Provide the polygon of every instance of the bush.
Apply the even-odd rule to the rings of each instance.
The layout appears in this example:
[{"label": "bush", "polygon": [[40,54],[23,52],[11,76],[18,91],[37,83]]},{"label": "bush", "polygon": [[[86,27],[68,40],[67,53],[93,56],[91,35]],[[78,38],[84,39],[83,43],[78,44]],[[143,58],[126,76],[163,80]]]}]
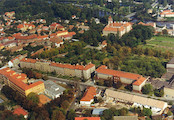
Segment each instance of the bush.
[{"label": "bush", "polygon": [[118,82],[114,84],[114,88],[119,89],[122,85],[121,81],[118,81]]}]

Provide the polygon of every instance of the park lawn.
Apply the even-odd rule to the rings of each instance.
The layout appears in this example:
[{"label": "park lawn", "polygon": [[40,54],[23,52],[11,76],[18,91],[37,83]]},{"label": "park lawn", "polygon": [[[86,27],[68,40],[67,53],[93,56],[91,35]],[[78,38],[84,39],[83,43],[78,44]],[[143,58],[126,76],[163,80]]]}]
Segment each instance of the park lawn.
[{"label": "park lawn", "polygon": [[147,48],[147,47],[160,49],[164,51],[168,50],[169,51],[173,52],[174,48],[174,38],[170,37],[160,36],[155,36],[151,39],[146,41],[147,44],[145,45],[139,45],[143,47],[143,48]]}]

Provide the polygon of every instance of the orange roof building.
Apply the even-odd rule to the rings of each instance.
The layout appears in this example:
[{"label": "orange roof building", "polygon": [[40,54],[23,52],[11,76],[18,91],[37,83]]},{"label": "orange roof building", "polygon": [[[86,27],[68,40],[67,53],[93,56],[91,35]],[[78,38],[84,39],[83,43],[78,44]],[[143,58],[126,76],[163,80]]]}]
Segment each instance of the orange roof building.
[{"label": "orange roof building", "polygon": [[109,16],[108,21],[108,26],[107,24],[103,30],[103,35],[106,36],[111,33],[115,34],[115,36],[118,32],[120,37],[121,36],[126,33],[129,32],[132,28],[132,24],[128,22],[122,22],[124,21],[116,22],[114,20],[114,23],[112,18],[113,17]]},{"label": "orange roof building", "polygon": [[84,66],[82,65],[77,65],[65,64],[52,62],[48,61],[40,60],[25,58],[20,61],[20,65],[23,69],[25,67],[27,68],[31,68],[36,69],[42,71],[48,72],[52,72],[56,71],[57,74],[65,75],[70,76],[75,76],[81,78],[87,79],[91,78],[91,72],[92,74],[95,70],[95,65],[91,63],[88,63],[90,64]]},{"label": "orange roof building", "polygon": [[13,114],[19,115],[23,115],[25,119],[26,118],[28,117],[28,112],[23,109],[24,108],[19,107],[19,108],[14,109]]},{"label": "orange roof building", "polygon": [[100,79],[105,79],[112,78],[116,84],[119,79],[122,83],[127,84],[131,84],[133,85],[133,89],[134,91],[138,91],[140,92],[142,88],[145,84],[145,83],[147,80],[147,78],[145,78],[142,76],[141,75],[127,72],[120,71],[108,69],[106,68],[108,67],[103,65],[101,66],[97,69],[96,70],[97,78]]},{"label": "orange roof building", "polygon": [[94,87],[88,87],[85,92],[81,100],[80,99],[80,104],[83,106],[90,106],[93,101],[94,101],[94,97],[96,94],[96,88]]},{"label": "orange roof building", "polygon": [[0,72],[0,76],[4,81],[4,83],[13,89],[19,92],[21,95],[26,96],[30,93],[33,92],[39,94],[37,93],[41,93],[44,92],[45,88],[44,83],[41,81],[40,81],[30,84],[27,83],[27,78],[26,74],[21,73],[17,73],[9,68],[3,68],[5,69],[1,69]]},{"label": "orange roof building", "polygon": [[146,23],[140,22],[137,24],[147,26],[153,26],[151,27],[156,28],[156,23],[154,22]]},{"label": "orange roof building", "polygon": [[100,120],[100,117],[75,117],[75,120]]},{"label": "orange roof building", "polygon": [[174,12],[170,10],[165,10],[159,14],[161,15],[159,16],[164,17],[174,17]]}]

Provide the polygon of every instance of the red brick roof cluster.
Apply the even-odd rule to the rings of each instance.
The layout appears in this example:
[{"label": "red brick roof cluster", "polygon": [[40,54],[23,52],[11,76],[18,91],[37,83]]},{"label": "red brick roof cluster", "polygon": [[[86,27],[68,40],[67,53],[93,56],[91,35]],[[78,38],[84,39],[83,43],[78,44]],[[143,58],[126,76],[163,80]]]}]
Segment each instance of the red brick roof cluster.
[{"label": "red brick roof cluster", "polygon": [[81,100],[79,101],[92,101],[90,100],[94,99],[94,97],[96,94],[96,88],[94,87],[88,87]]},{"label": "red brick roof cluster", "polygon": [[41,81],[39,81],[29,85],[23,82],[23,80],[27,79],[27,78],[26,74],[21,73],[17,73],[9,68],[5,68],[0,70],[0,74],[3,75],[9,79],[9,81],[10,81],[17,86],[23,90],[27,90],[38,85],[43,84],[43,82]]},{"label": "red brick roof cluster", "polygon": [[24,115],[29,115],[27,114],[29,113],[22,108],[21,107],[14,109],[13,114],[21,115],[26,116]]},{"label": "red brick roof cluster", "polygon": [[115,70],[107,69],[107,67],[102,65],[103,66],[101,66],[97,69],[96,70],[97,73],[105,74],[114,76],[126,78],[134,80],[136,80],[133,84],[133,85],[137,85],[138,86],[142,84],[142,83],[147,79],[142,76],[141,75],[132,73],[120,71]]},{"label": "red brick roof cluster", "polygon": [[15,38],[18,40],[26,40],[33,39],[37,38],[37,35],[35,34],[27,36],[21,36],[17,35]]},{"label": "red brick roof cluster", "polygon": [[49,64],[52,66],[64,68],[74,69],[81,70],[87,70],[95,66],[95,65],[91,63],[85,66],[79,65],[72,65],[68,64],[54,63]]}]

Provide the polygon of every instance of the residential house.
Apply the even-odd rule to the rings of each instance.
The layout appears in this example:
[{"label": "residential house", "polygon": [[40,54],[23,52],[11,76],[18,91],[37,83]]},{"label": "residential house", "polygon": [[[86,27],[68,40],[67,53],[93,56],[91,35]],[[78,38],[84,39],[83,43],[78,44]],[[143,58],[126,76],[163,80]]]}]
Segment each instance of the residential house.
[{"label": "residential house", "polygon": [[103,48],[107,46],[107,42],[108,41],[104,40],[101,45],[101,48]]},{"label": "residential house", "polygon": [[51,38],[50,41],[55,44],[56,47],[59,47],[64,44],[63,40],[59,37],[53,37],[55,38]]},{"label": "residential house", "polygon": [[83,106],[90,106],[93,101],[94,101],[94,97],[96,96],[96,88],[94,87],[88,87],[85,92],[81,100],[80,101],[80,105]]},{"label": "residential house", "polygon": [[59,26],[61,25],[57,23],[53,23],[49,26],[51,31],[55,31],[56,30],[58,26]]},{"label": "residential house", "polygon": [[60,97],[60,94],[61,96],[66,89],[63,87],[53,82],[54,81],[46,80],[48,81],[43,81],[45,86],[45,94],[47,95],[53,99],[56,99],[54,98]]},{"label": "residential house", "polygon": [[106,36],[111,33],[112,33],[116,35],[119,34],[117,35],[121,36],[126,33],[130,31],[132,28],[132,24],[130,22],[126,22],[120,21],[121,22],[116,22],[114,21],[113,23],[113,20],[111,16],[109,16],[108,21],[108,23],[103,30],[103,35]]},{"label": "residential house", "polygon": [[17,29],[22,31],[22,32],[36,28],[35,27],[35,25],[26,23],[22,23],[24,24],[19,24],[17,27]]},{"label": "residential house", "polygon": [[21,107],[17,107],[19,108],[14,109],[13,114],[19,115],[23,115],[26,120],[28,117],[28,112],[22,108]]},{"label": "residential house", "polygon": [[101,66],[100,67],[96,69],[96,75],[97,79],[103,79],[108,80],[106,79],[110,78],[115,82],[113,83],[118,83],[116,82],[120,81],[124,84],[132,84],[133,86],[133,90],[139,92],[141,92],[142,87],[144,86],[147,80],[147,78],[145,78],[142,76],[141,75],[127,72],[120,71],[108,69],[106,68],[108,67],[103,65]]},{"label": "residential house", "polygon": [[120,92],[108,89],[106,89],[105,94],[105,96],[108,101],[111,100],[123,102],[128,104],[132,106],[133,107],[138,107],[143,108],[143,107],[151,109],[152,113],[155,114],[159,114],[159,115],[163,113],[163,112],[168,106],[167,102],[162,101],[149,98],[147,98],[131,94],[127,93]]}]

